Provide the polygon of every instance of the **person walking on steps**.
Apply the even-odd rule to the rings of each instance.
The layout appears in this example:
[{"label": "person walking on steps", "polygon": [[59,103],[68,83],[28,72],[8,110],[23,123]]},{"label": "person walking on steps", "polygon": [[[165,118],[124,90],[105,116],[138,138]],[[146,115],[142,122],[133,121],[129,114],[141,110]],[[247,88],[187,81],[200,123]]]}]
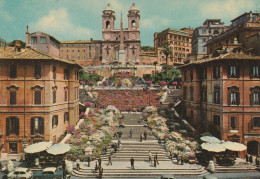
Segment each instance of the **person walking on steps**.
[{"label": "person walking on steps", "polygon": [[87,160],[88,162],[88,167],[90,167],[90,157],[86,158],[89,160]]},{"label": "person walking on steps", "polygon": [[98,166],[98,162],[96,160],[95,167],[95,174],[97,172],[99,167]]},{"label": "person walking on steps", "polygon": [[155,156],[157,164],[159,165],[158,159],[157,152],[156,152]]},{"label": "person walking on steps", "polygon": [[99,169],[99,178],[102,178],[103,172],[103,168],[101,166]]},{"label": "person walking on steps", "polygon": [[130,160],[131,165],[131,169],[134,169],[135,170],[134,164],[134,160],[133,156]]},{"label": "person walking on steps", "polygon": [[101,168],[102,160],[99,156],[98,162],[99,164],[99,170]]},{"label": "person walking on steps", "polygon": [[131,128],[129,132],[130,134],[130,139],[131,137],[132,139],[133,131]]},{"label": "person walking on steps", "polygon": [[76,168],[79,172],[80,168],[80,162],[79,157],[76,161]]},{"label": "person walking on steps", "polygon": [[150,151],[149,152],[149,163],[153,162],[152,161],[152,155]]},{"label": "person walking on steps", "polygon": [[142,136],[143,134],[141,132],[140,137],[140,142],[142,142]]},{"label": "person walking on steps", "polygon": [[156,167],[157,161],[156,160],[156,156],[154,156],[154,167]]},{"label": "person walking on steps", "polygon": [[108,164],[107,165],[111,164],[112,166],[112,162],[111,155],[109,155],[108,160]]},{"label": "person walking on steps", "polygon": [[144,140],[147,140],[147,131],[145,129],[144,134]]}]

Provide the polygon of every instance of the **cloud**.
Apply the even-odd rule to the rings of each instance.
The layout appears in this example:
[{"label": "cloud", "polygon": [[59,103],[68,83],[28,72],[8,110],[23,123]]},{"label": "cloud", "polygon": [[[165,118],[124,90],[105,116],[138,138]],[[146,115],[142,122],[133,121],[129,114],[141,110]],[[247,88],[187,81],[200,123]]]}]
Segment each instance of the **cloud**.
[{"label": "cloud", "polygon": [[244,0],[222,0],[220,1],[201,1],[204,3],[201,3],[200,10],[202,15],[208,17],[212,17],[227,18],[232,19],[236,17],[241,14],[241,11],[247,11],[253,8],[254,7],[254,3],[252,1]]},{"label": "cloud", "polygon": [[77,40],[82,38],[85,39],[90,37],[91,35],[91,30],[87,28],[82,27],[78,25],[76,25],[70,20],[68,12],[65,8],[59,8],[61,9],[54,10],[50,10],[48,15],[46,16],[41,17],[36,23],[32,23],[29,27],[36,30],[34,31],[40,31],[45,32],[56,37],[61,38],[64,36],[66,40],[71,39]]},{"label": "cloud", "polygon": [[151,18],[147,19],[143,19],[142,21],[142,18],[140,23],[141,27],[146,28],[152,28],[156,27],[165,26],[169,25],[170,21],[169,19],[157,16],[152,16]]}]

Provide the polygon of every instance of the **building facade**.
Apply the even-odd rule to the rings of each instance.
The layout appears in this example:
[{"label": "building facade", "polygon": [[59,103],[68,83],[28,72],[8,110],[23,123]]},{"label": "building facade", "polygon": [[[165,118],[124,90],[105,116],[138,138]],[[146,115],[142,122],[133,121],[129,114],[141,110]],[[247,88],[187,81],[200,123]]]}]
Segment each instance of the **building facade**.
[{"label": "building facade", "polygon": [[[111,8],[109,3],[103,12],[102,19],[102,63],[107,64],[117,59],[118,59],[120,47],[120,29],[115,29],[115,22],[116,18],[115,15],[115,11]],[[130,9],[129,9],[127,17],[128,17],[128,28],[123,28],[123,38],[124,48],[126,55],[126,61],[133,64],[134,63],[138,60],[141,49],[140,33],[139,28],[140,12],[134,3],[133,3]]]},{"label": "building facade", "polygon": [[206,19],[202,26],[196,28],[193,33],[192,40],[192,55],[198,57],[196,58],[200,58],[206,55],[207,55],[207,47],[204,46],[209,39],[211,39],[225,31],[227,28],[224,24],[220,19]]},{"label": "building facade", "polygon": [[[258,156],[260,153],[260,85],[260,57],[258,56],[247,55],[243,53],[238,53],[230,52],[219,56],[202,60],[191,62],[180,67],[182,72],[182,81],[183,117],[187,119],[201,132],[209,131],[215,136],[226,141],[234,141],[242,143],[247,146],[247,153]],[[246,152],[241,152],[239,156],[245,157]]]},{"label": "building facade", "polygon": [[183,64],[183,63],[191,53],[192,35],[193,30],[189,29],[188,31],[187,29],[179,30],[171,28],[169,28],[162,31],[163,32],[155,33],[154,36],[154,47],[156,50],[157,55],[159,64],[165,64],[166,62],[166,56],[162,51],[166,43],[169,43],[170,48],[172,53],[168,56],[168,65],[178,65]]},{"label": "building facade", "polygon": [[17,47],[9,47],[1,48],[0,55],[0,115],[1,153],[3,158],[6,155],[16,155],[22,152],[25,147],[30,144],[41,141],[50,141],[57,142],[59,138],[64,132],[69,125],[75,125],[79,118],[78,71],[81,67],[75,63],[57,58],[29,47],[23,49]]},{"label": "building facade", "polygon": [[260,27],[259,29],[260,23],[260,13],[257,13],[247,12],[231,20],[231,24],[228,30],[214,38],[210,40],[206,43],[207,51],[208,54],[211,54],[220,48],[229,48],[235,46],[239,46],[243,48],[247,46],[247,37],[257,34],[260,32]]},{"label": "building facade", "polygon": [[80,40],[78,41],[61,41],[60,50],[60,57],[61,59],[65,59],[71,61],[75,61],[79,64],[83,66],[94,65],[101,64],[102,60],[102,42],[97,40],[92,40],[86,41]]}]

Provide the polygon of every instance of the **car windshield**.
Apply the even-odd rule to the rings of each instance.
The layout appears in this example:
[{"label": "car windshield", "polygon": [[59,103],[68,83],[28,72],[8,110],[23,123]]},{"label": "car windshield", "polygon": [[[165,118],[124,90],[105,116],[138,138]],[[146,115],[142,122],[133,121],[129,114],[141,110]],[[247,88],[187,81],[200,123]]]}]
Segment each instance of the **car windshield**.
[{"label": "car windshield", "polygon": [[20,174],[27,174],[25,172],[21,171]]},{"label": "car windshield", "polygon": [[54,172],[50,171],[47,171],[43,172],[43,174],[54,174]]},{"label": "car windshield", "polygon": [[19,174],[19,171],[15,171],[14,174],[17,175]]}]

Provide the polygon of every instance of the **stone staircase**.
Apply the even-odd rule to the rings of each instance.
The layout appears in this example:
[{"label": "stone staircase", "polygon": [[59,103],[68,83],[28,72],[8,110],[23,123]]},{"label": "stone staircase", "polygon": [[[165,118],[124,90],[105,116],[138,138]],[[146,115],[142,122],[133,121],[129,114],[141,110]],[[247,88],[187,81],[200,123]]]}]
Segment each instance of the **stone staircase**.
[{"label": "stone staircase", "polygon": [[236,165],[229,166],[225,166],[215,165],[216,174],[217,173],[234,173],[239,172],[237,173],[242,172],[257,172],[256,168],[257,167],[249,164],[234,164]]},{"label": "stone staircase", "polygon": [[[120,139],[121,143],[121,148],[111,156],[113,165],[108,165],[108,156],[114,149],[110,147],[108,148],[106,153],[101,155],[103,171],[103,177],[108,178],[136,178],[155,177],[159,176],[163,174],[173,174],[176,176],[195,176],[204,175],[207,173],[202,166],[198,165],[185,164],[183,165],[177,165],[177,160],[168,158],[167,153],[162,144],[159,144],[155,137],[150,134],[150,129],[144,128],[142,124],[137,122],[143,115],[139,114],[128,113],[123,115],[126,117],[123,120],[125,127],[121,128],[118,127],[117,131],[121,131],[122,135]],[[94,172],[95,165],[95,161],[92,161],[89,168],[86,164],[82,163],[80,171],[74,170],[72,174],[77,177],[86,178],[91,178],[98,177],[98,173]],[[149,150],[152,154],[152,158],[157,153],[159,164],[155,168],[153,163],[148,163],[149,155]],[[140,135],[145,129],[148,133],[148,138],[140,143]],[[135,170],[131,169],[130,164],[130,158],[133,157],[135,161]],[[133,130],[133,135],[130,139],[129,132],[130,128]],[[110,142],[117,143],[119,139],[115,139]]]}]

